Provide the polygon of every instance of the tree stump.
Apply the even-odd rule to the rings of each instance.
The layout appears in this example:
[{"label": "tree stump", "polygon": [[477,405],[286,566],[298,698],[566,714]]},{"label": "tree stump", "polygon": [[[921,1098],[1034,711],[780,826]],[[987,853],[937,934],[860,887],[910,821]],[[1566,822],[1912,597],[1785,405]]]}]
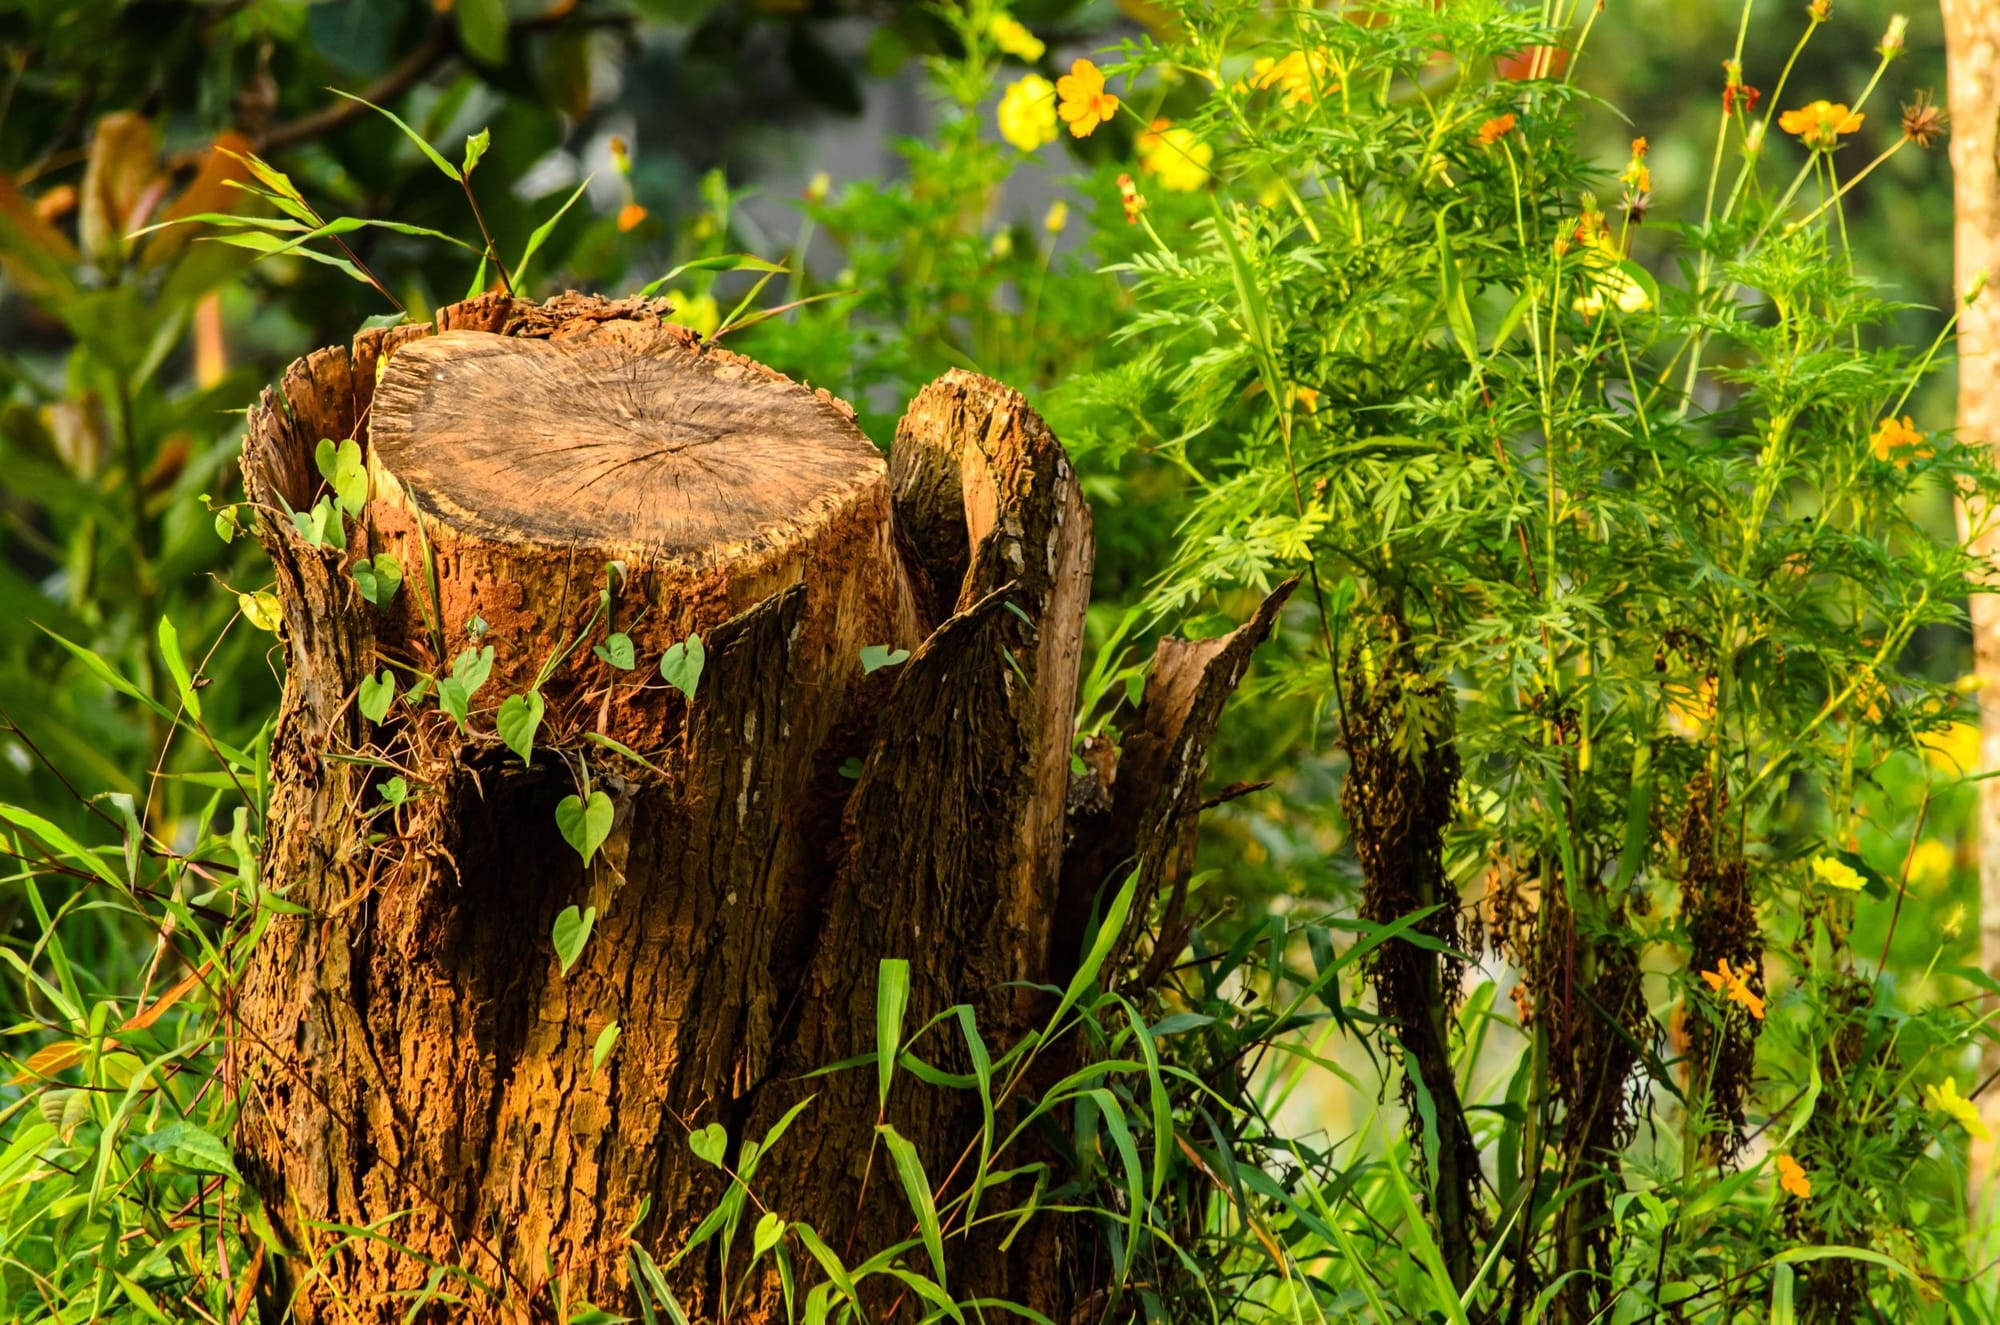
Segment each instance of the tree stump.
[{"label": "tree stump", "polygon": [[[878,1148],[878,1120],[911,1140],[939,1185],[980,1129],[978,1102],[901,1077],[879,1118],[874,1070],[806,1074],[874,1050],[879,960],[909,960],[911,1026],[956,1003],[972,1005],[988,1043],[1006,1045],[1047,1008],[1028,986],[1075,968],[1080,924],[1108,873],[1142,869],[1149,892],[1184,883],[1207,734],[1279,600],[1225,643],[1172,653],[1171,701],[1148,699],[1141,806],[1100,794],[1086,822],[1069,823],[1071,744],[1091,557],[1090,518],[1061,447],[1017,395],[973,374],[951,373],[913,402],[886,463],[842,403],[663,322],[664,304],[568,296],[538,305],[490,295],[302,359],[251,414],[242,468],[277,575],[289,675],[272,753],[262,877],[298,908],[271,921],[240,991],[241,1161],[288,1253],[264,1278],[270,1297],[308,1321],[559,1320],[586,1304],[636,1314],[630,1276],[648,1255],[691,1319],[785,1319],[773,1260],[744,1280],[749,1228],[765,1208],[864,1254],[913,1237],[910,1209]],[[991,1238],[951,1237],[952,1293],[1015,1298],[1061,1320],[1086,1278],[1073,1231],[1054,1224],[1001,1254]],[[730,1190],[753,1142],[811,1096],[758,1166],[741,1232],[673,1258]],[[362,455],[326,481],[317,458],[348,438]],[[361,713],[387,673],[399,697],[378,723]],[[821,1276],[796,1241],[786,1244],[801,1292]],[[310,512],[344,492],[356,508],[316,527]]]}]

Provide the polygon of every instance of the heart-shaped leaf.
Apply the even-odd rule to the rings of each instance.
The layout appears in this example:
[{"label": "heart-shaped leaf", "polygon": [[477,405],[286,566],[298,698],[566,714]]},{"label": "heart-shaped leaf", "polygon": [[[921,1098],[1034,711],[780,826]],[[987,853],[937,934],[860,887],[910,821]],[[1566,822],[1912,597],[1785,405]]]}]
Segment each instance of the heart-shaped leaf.
[{"label": "heart-shaped leaf", "polygon": [[441,709],[450,715],[462,730],[465,725],[469,711],[470,697],[463,683],[455,677],[447,677],[438,682],[439,705]]},{"label": "heart-shaped leaf", "polygon": [[592,1054],[592,1072],[599,1070],[612,1052],[621,1032],[620,1024],[613,1020],[602,1029],[596,1039]]},{"label": "heart-shaped leaf", "polygon": [[315,461],[321,475],[332,487],[340,506],[349,514],[358,514],[366,504],[368,493],[368,481],[359,443],[352,439],[344,439],[337,444],[329,439],[321,439],[315,451]]},{"label": "heart-shaped leaf", "polygon": [[526,763],[530,763],[536,734],[545,712],[544,699],[538,690],[532,690],[524,694],[511,695],[501,704],[496,721],[497,730],[504,743]]},{"label": "heart-shaped leaf", "polygon": [[475,694],[485,683],[491,673],[494,657],[494,647],[489,645],[477,650],[466,648],[453,662],[453,677],[463,686],[468,697]]},{"label": "heart-shaped leaf", "polygon": [[327,547],[345,550],[344,524],[338,509],[331,499],[323,498],[314,505],[309,515],[305,516],[294,513],[294,522],[299,524],[306,539],[314,548]]},{"label": "heart-shaped leaf", "polygon": [[552,933],[552,940],[559,960],[561,972],[566,975],[576,961],[587,942],[594,924],[595,907],[579,908],[571,904],[557,916]]},{"label": "heart-shaped leaf", "polygon": [[574,795],[566,796],[557,806],[556,819],[563,838],[578,852],[586,868],[608,836],[613,818],[613,807],[609,796],[602,791],[592,791],[587,804]]},{"label": "heart-shaped leaf", "polygon": [[256,629],[275,634],[280,632],[282,624],[281,606],[275,594],[268,591],[260,591],[255,593],[238,594],[239,608],[245,620]]},{"label": "heart-shaped leaf", "polygon": [[601,644],[593,647],[593,653],[608,664],[621,670],[630,670],[637,664],[634,646],[629,636],[623,633],[613,633]]},{"label": "heart-shaped leaf", "polygon": [[689,1144],[692,1151],[698,1158],[711,1165],[720,1167],[723,1163],[727,1144],[727,1131],[720,1123],[712,1123],[690,1133]]},{"label": "heart-shaped leaf", "polygon": [[778,1243],[783,1236],[786,1228],[785,1222],[775,1211],[766,1211],[760,1218],[753,1232],[753,1260],[762,1256]]},{"label": "heart-shaped leaf", "polygon": [[865,675],[884,667],[897,665],[907,660],[911,654],[908,649],[891,648],[887,645],[873,645],[864,647],[858,652]]},{"label": "heart-shaped leaf", "polygon": [[382,783],[378,789],[383,800],[391,806],[400,806],[407,801],[409,793],[408,782],[401,776],[394,776]]},{"label": "heart-shaped leaf", "polygon": [[365,718],[374,723],[381,723],[395,700],[396,685],[393,673],[385,667],[377,676],[365,676],[359,683],[357,698],[358,707]]},{"label": "heart-shaped leaf", "polygon": [[694,696],[705,664],[705,649],[699,635],[691,633],[684,642],[670,646],[663,656],[660,666],[662,677],[691,700]]},{"label": "heart-shaped leaf", "polygon": [[352,571],[358,590],[365,601],[378,608],[386,608],[397,592],[403,579],[403,572],[399,559],[384,551],[371,560],[364,559],[356,562]]}]

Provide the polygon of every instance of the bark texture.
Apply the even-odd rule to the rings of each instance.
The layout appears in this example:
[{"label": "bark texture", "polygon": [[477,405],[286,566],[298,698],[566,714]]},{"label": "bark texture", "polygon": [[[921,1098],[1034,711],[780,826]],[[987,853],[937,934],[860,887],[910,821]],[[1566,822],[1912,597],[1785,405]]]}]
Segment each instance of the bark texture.
[{"label": "bark texture", "polygon": [[[1990,278],[2000,278],[2000,78],[2000,4],[1993,0],[1940,0],[1946,35],[1949,79],[1950,157],[1954,175],[1956,285],[1961,295]],[[2000,347],[2000,292],[1990,288],[1963,310],[1958,326],[1958,429],[1962,436],[2000,447],[2000,383],[1994,380],[1993,365]],[[1981,716],[1981,769],[2000,768],[2000,596],[1981,594],[1972,597],[1971,611]],[[1981,964],[1988,973],[2000,978],[2000,781],[1980,782],[1977,828],[1979,840]],[[1972,536],[1974,551],[1989,557],[2000,551],[2000,535],[1986,511],[1960,509],[1961,532]],[[1994,1155],[1990,1143],[1975,1143],[1972,1170],[1977,1194],[1990,1201]],[[2000,1091],[1988,1090],[1979,1102],[1990,1129],[2000,1129]],[[1985,1075],[2000,1070],[2000,1051],[1988,1046]]]},{"label": "bark texture", "polygon": [[[306,1320],[553,1320],[584,1302],[633,1314],[629,1248],[654,1256],[692,1319],[783,1319],[775,1275],[738,1282],[754,1205],[725,1276],[719,1238],[673,1260],[728,1189],[729,1175],[690,1150],[690,1132],[720,1125],[729,1162],[810,1097],[748,1184],[755,1200],[841,1249],[876,1250],[913,1236],[915,1223],[878,1147],[875,1072],[807,1073],[873,1050],[878,960],[910,961],[910,1026],[967,1003],[995,1053],[1047,1010],[1032,988],[1068,974],[1099,888],[1138,865],[1149,888],[1176,898],[1189,870],[1205,748],[1220,709],[1282,598],[1225,641],[1163,643],[1122,775],[1108,756],[1093,765],[1110,789],[1071,819],[1070,748],[1092,554],[1089,514],[1060,445],[1017,394],[975,375],[952,372],[913,401],[886,462],[840,402],[662,322],[663,305],[569,296],[539,306],[491,295],[302,359],[251,414],[243,464],[284,607],[288,678],[272,758],[264,878],[303,909],[273,922],[240,993],[246,1085],[240,1159],[293,1252],[265,1286]],[[1008,1297],[1062,1320],[1092,1275],[1076,1225],[1050,1221],[1010,1247],[947,1228],[953,1294]],[[900,1078],[885,1118],[916,1145],[942,1198],[963,1189],[981,1118],[977,1098]],[[492,647],[491,671],[462,727],[429,699],[369,723],[355,701],[364,677],[449,676],[455,658]],[[312,545],[290,517],[326,495],[313,455],[322,438],[362,443],[370,493],[340,549]],[[613,803],[609,834],[588,868],[557,829],[557,804],[587,786]],[[500,702],[533,690],[546,709],[526,765],[496,734]],[[380,608],[358,593],[354,562],[386,552],[406,569],[403,590]],[[695,632],[707,658],[692,698],[661,681],[660,656]],[[594,932],[565,972],[551,933],[569,906],[594,912]],[[613,630],[634,643],[632,671],[592,650]],[[862,648],[909,650],[901,664],[865,672]],[[621,1032],[601,1068],[592,1053],[610,1022]],[[391,776],[411,788],[401,806],[383,799]]]}]

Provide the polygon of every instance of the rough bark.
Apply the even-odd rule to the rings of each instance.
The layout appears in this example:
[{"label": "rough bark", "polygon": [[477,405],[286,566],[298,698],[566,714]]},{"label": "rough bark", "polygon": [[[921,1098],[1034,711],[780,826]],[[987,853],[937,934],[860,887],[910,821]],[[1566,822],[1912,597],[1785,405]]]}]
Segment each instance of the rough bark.
[{"label": "rough bark", "polygon": [[[1950,157],[1954,173],[1956,286],[1961,295],[2000,273],[2000,50],[2000,4],[1993,0],[1941,0],[1949,70]],[[2000,447],[2000,386],[1990,368],[2000,349],[2000,300],[1990,288],[1963,310],[1958,326],[1958,431],[1965,437]],[[1970,601],[1976,671],[1979,682],[1982,768],[2000,768],[2000,596],[1976,593]],[[1977,823],[1980,869],[1980,961],[1988,973],[2000,978],[2000,781],[1981,782]],[[1973,550],[1988,557],[2000,551],[2000,534],[1987,511],[1960,509],[1961,531],[1973,537]],[[1985,1186],[1994,1161],[1991,1145],[1975,1143],[1972,1169],[1976,1193]],[[1979,1102],[1990,1129],[2000,1129],[2000,1091],[1988,1090]],[[1984,1075],[2000,1070],[2000,1050],[1988,1045]]]},{"label": "rough bark", "polygon": [[[627,1248],[652,1254],[693,1319],[783,1319],[776,1276],[735,1283],[758,1206],[809,1224],[833,1247],[869,1252],[910,1238],[914,1221],[876,1141],[878,1119],[913,1141],[940,1193],[962,1190],[981,1115],[975,1097],[901,1078],[880,1116],[873,1070],[806,1074],[873,1050],[878,961],[910,961],[910,1026],[967,1003],[996,1053],[1046,1010],[1031,988],[1073,968],[1078,933],[1053,922],[1088,910],[1120,843],[1159,840],[1162,814],[1182,846],[1147,877],[1170,896],[1185,880],[1207,736],[1276,605],[1230,640],[1202,646],[1201,698],[1147,775],[1173,802],[1068,825],[1070,743],[1091,562],[1090,516],[1060,445],[1018,395],[973,374],[950,373],[913,401],[886,464],[841,403],[661,322],[661,306],[568,296],[540,306],[489,296],[303,359],[251,415],[243,467],[284,603],[288,678],[274,745],[263,876],[303,910],[274,920],[240,991],[246,1074],[241,1159],[292,1254],[267,1287],[307,1320],[401,1321],[431,1291],[418,1319],[541,1321],[584,1302],[633,1313]],[[1002,1253],[994,1240],[948,1228],[953,1293],[1006,1296],[1062,1320],[1089,1276],[1075,1225],[1052,1222]],[[728,1189],[729,1175],[690,1151],[689,1133],[719,1123],[730,1161],[811,1096],[750,1182],[753,1206],[726,1277],[719,1239],[671,1260]],[[445,675],[463,649],[493,646],[492,670],[463,729],[431,701],[369,724],[354,700],[367,675]],[[324,495],[314,446],[350,436],[363,444],[371,492],[341,551],[311,546],[288,517]],[[615,806],[609,838],[588,868],[557,831],[556,806],[587,780]],[[537,687],[547,711],[527,766],[495,734],[499,702]],[[408,577],[386,609],[362,601],[352,563],[387,551]],[[662,682],[655,664],[693,631],[708,655],[692,699]],[[559,911],[595,907],[594,933],[565,973],[550,938]],[[612,629],[631,637],[639,666],[623,672],[590,649]],[[864,673],[861,648],[909,649],[902,664]],[[591,1065],[600,1030],[615,1020],[622,1034],[601,1069]],[[400,808],[381,797],[392,775],[412,788]],[[334,1224],[383,1234],[343,1242]]]}]

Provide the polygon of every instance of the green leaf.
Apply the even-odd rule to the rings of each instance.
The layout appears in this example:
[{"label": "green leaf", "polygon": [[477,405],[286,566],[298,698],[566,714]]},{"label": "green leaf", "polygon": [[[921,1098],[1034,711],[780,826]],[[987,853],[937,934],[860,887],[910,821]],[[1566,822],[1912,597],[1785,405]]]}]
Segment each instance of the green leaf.
[{"label": "green leaf", "polygon": [[910,986],[909,963],[902,959],[882,959],[878,966],[876,1009],[878,1088],[878,1108],[885,1110],[895,1064],[900,1048]]},{"label": "green leaf", "polygon": [[1091,950],[1069,983],[1047,1025],[1047,1033],[1053,1033],[1069,1009],[1073,1007],[1094,980],[1122,932],[1133,903],[1139,879],[1139,872],[1135,869],[1129,874],[1114,898],[1096,933]]},{"label": "green leaf", "polygon": [[552,933],[552,940],[559,960],[561,973],[566,975],[578,958],[589,938],[595,920],[595,907],[587,907],[580,910],[576,905],[569,905],[557,916]]},{"label": "green leaf", "polygon": [[593,647],[593,653],[608,664],[621,670],[631,670],[636,664],[636,657],[633,643],[627,634],[613,632],[603,643]]},{"label": "green leaf", "polygon": [[463,683],[455,677],[447,677],[438,681],[438,695],[440,708],[454,719],[459,728],[464,729],[469,713],[470,697]]},{"label": "green leaf", "polygon": [[745,254],[724,254],[693,260],[679,265],[642,288],[639,297],[650,298],[673,283],[685,273],[698,271],[729,272],[746,271],[773,274],[784,274],[788,269],[783,265]]},{"label": "green leaf", "polygon": [[318,251],[309,247],[297,247],[270,235],[259,232],[232,233],[203,236],[204,242],[214,242],[257,252],[266,257],[284,253],[289,253],[342,271],[352,279],[373,289],[376,284],[345,258]]},{"label": "green leaf", "polygon": [[1441,208],[1436,217],[1441,297],[1448,326],[1453,338],[1472,365],[1478,366],[1480,359],[1476,330],[1464,286],[1463,278],[1450,242],[1446,210]]},{"label": "green leaf", "polygon": [[406,779],[399,775],[390,778],[378,786],[378,790],[383,800],[391,806],[401,806],[408,800],[409,788]]},{"label": "green leaf", "polygon": [[711,1123],[702,1128],[691,1131],[689,1138],[690,1149],[697,1157],[710,1165],[720,1167],[724,1162],[728,1133],[720,1123]]},{"label": "green leaf", "polygon": [[589,866],[596,852],[608,837],[613,817],[613,807],[609,796],[601,790],[591,792],[587,805],[575,795],[565,796],[556,809],[556,820],[564,839],[578,852],[585,866]]},{"label": "green leaf", "polygon": [[619,1022],[611,1021],[601,1030],[595,1041],[592,1053],[592,1067],[593,1073],[601,1068],[610,1055],[621,1033],[621,1028]]},{"label": "green leaf", "polygon": [[498,65],[505,61],[507,53],[508,21],[503,0],[458,0],[454,7],[460,41],[466,52],[483,65]]},{"label": "green leaf", "polygon": [[345,439],[336,444],[330,439],[322,438],[316,447],[315,458],[318,470],[333,489],[340,506],[349,514],[358,514],[366,504],[368,493],[368,480],[359,445],[354,439]]},{"label": "green leaf", "polygon": [[357,698],[358,707],[365,718],[374,723],[381,723],[395,700],[396,684],[392,671],[385,667],[377,675],[364,677],[359,684]]},{"label": "green leaf", "polygon": [[466,137],[464,155],[461,171],[463,176],[469,177],[480,160],[489,148],[491,140],[490,129],[483,129],[477,133]]},{"label": "green leaf", "polygon": [[669,646],[662,659],[660,669],[663,678],[690,699],[694,697],[705,663],[705,650],[699,635],[691,633],[684,642]]},{"label": "green leaf", "polygon": [[[330,88],[336,95],[369,107],[389,120],[448,178],[457,183],[460,179],[458,171],[425,139],[394,113],[365,99],[335,88]],[[461,37],[464,33],[464,5],[459,5],[459,16]],[[502,0],[488,0],[489,4],[497,6]]]},{"label": "green leaf", "polygon": [[782,1239],[785,1231],[785,1221],[773,1211],[766,1211],[760,1218],[753,1232],[753,1261],[763,1256]]},{"label": "green leaf", "polygon": [[869,674],[884,667],[897,665],[907,660],[911,654],[908,649],[895,648],[885,645],[870,645],[860,649],[859,656],[865,674]]},{"label": "green leaf", "polygon": [[591,181],[587,177],[556,212],[533,232],[523,254],[522,258],[513,270],[513,282],[517,292],[525,293],[528,288],[526,275],[533,258],[564,216],[583,194]]},{"label": "green leaf", "polygon": [[468,694],[474,694],[482,687],[490,674],[494,657],[494,646],[488,645],[476,650],[468,648],[454,659],[453,676],[466,686]]},{"label": "green leaf", "polygon": [[321,497],[308,512],[286,510],[300,536],[313,548],[329,547],[345,548],[344,527],[332,499]]},{"label": "green leaf", "polygon": [[1894,885],[1859,854],[1851,850],[1837,849],[1832,853],[1836,858],[1863,877],[1865,881],[1863,891],[1871,900],[1883,901],[1893,896],[1896,890]]},{"label": "green leaf", "polygon": [[201,716],[200,702],[188,668],[180,650],[177,631],[169,618],[162,616],[158,626],[158,639],[162,655],[174,682],[182,704],[189,716],[199,722]]},{"label": "green leaf", "polygon": [[238,606],[245,620],[255,629],[275,634],[280,632],[283,621],[281,604],[275,595],[267,590],[238,595]]},{"label": "green leaf", "polygon": [[545,712],[545,702],[539,690],[532,690],[524,694],[511,695],[501,704],[496,721],[497,730],[504,743],[526,764],[530,764],[535,738]]},{"label": "green leaf", "polygon": [[890,1151],[893,1163],[904,1191],[918,1222],[939,1286],[945,1285],[946,1273],[940,1225],[930,1184],[916,1149],[889,1124],[883,1123],[876,1127]]},{"label": "green leaf", "polygon": [[134,1143],[161,1160],[189,1170],[221,1174],[241,1180],[229,1149],[220,1139],[192,1123],[175,1122],[146,1135],[134,1137]]},{"label": "green leaf", "polygon": [[365,601],[380,609],[386,608],[400,587],[404,576],[400,562],[392,553],[382,552],[371,560],[364,559],[356,562],[352,569],[358,590]]}]

